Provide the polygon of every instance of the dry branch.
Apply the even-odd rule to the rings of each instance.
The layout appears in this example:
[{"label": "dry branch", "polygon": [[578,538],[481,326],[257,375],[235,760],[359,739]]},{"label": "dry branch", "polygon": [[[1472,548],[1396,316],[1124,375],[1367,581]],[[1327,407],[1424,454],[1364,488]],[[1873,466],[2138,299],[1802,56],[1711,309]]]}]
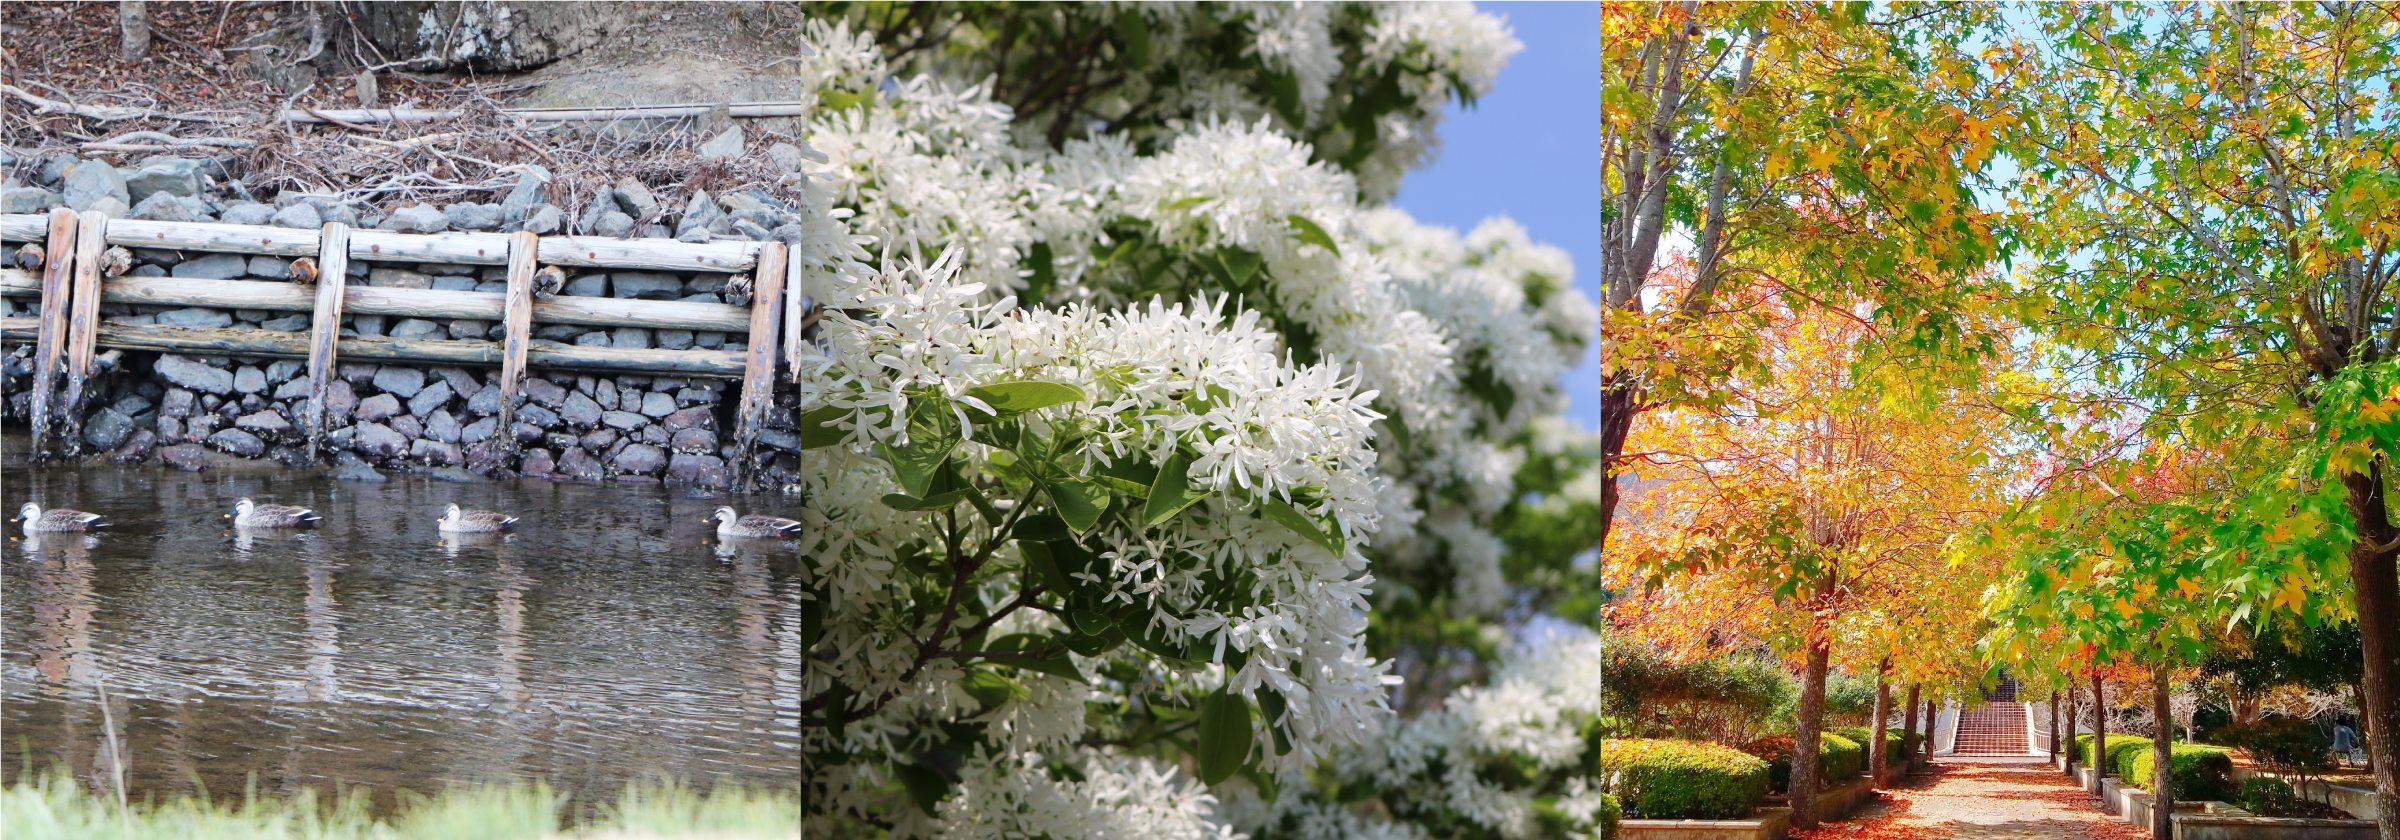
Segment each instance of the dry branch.
[{"label": "dry branch", "polygon": [[43,98],[11,85],[0,84],[0,92],[13,96],[35,106],[35,114],[61,113],[103,121],[117,121],[139,119],[160,119],[217,124],[233,124],[243,122],[242,118],[166,112],[152,109],[115,106],[82,105]]}]

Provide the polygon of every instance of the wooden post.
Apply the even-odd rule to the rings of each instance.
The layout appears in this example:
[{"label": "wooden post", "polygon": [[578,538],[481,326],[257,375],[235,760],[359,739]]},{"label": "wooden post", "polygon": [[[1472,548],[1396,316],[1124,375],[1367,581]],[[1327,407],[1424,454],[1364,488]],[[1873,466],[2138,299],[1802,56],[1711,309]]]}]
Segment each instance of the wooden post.
[{"label": "wooden post", "polygon": [[497,430],[485,443],[485,460],[488,470],[510,469],[516,449],[514,419],[529,346],[532,320],[534,278],[538,268],[539,238],[531,232],[519,231],[511,234],[507,279],[508,287],[504,319],[506,328],[500,377],[497,386],[499,390]]},{"label": "wooden post", "polygon": [[324,419],[328,389],[335,375],[336,346],[341,326],[349,250],[347,225],[336,223],[324,223],[319,243],[317,287],[309,355],[310,398],[304,420],[310,458],[316,458],[325,434]]},{"label": "wooden post", "polygon": [[790,245],[787,255],[788,281],[784,294],[782,347],[785,369],[795,381],[799,373],[799,358],[802,340],[802,301],[805,295],[803,254],[796,241]]},{"label": "wooden post", "polygon": [[31,411],[32,438],[31,457],[38,462],[51,453],[50,437],[55,379],[67,338],[67,321],[77,217],[71,209],[59,208],[51,212],[45,249],[47,260],[43,276]]},{"label": "wooden post", "polygon": [[81,423],[88,381],[96,374],[95,355],[98,309],[101,301],[102,255],[108,218],[98,211],[84,211],[78,218],[73,259],[73,287],[67,336],[65,394],[57,408],[59,424],[58,452],[63,455],[74,455],[81,448]]},{"label": "wooden post", "polygon": [[781,321],[784,285],[787,263],[787,248],[782,242],[769,241],[759,251],[754,284],[744,380],[735,436],[736,453],[729,466],[733,485],[748,489],[757,477],[752,463],[756,444],[772,399],[776,358],[780,350],[778,327]]}]

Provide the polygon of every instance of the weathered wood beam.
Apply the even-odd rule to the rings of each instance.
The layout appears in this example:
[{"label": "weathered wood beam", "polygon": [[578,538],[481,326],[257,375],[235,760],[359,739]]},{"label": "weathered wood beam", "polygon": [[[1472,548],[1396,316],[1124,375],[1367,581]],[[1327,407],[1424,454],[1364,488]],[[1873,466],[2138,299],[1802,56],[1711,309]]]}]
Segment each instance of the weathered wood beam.
[{"label": "weathered wood beam", "polygon": [[0,318],[0,339],[10,339],[21,340],[37,338],[41,322],[39,318],[17,317]]},{"label": "weathered wood beam", "polygon": [[15,242],[39,241],[46,235],[48,223],[47,214],[0,214],[0,240]]},{"label": "weathered wood beam", "polygon": [[147,248],[287,256],[316,256],[320,251],[320,232],[315,230],[202,222],[175,222],[132,220],[113,220],[108,231],[108,244],[134,248]]},{"label": "weathered wood beam", "polygon": [[50,256],[44,267],[39,314],[33,390],[30,408],[32,432],[31,457],[39,462],[52,451],[51,431],[55,381],[68,337],[68,314],[71,291],[71,275],[78,219],[74,212],[65,208],[57,208],[50,213],[45,251]]},{"label": "weathered wood beam", "polygon": [[500,388],[497,430],[486,442],[489,448],[487,463],[495,468],[507,468],[516,450],[515,419],[519,388],[531,340],[530,331],[533,318],[533,284],[538,267],[539,239],[531,233],[519,232],[512,236],[507,281],[508,285],[502,366],[496,387]]},{"label": "weathered wood beam", "polygon": [[[304,412],[304,425],[310,459],[316,458],[324,438],[324,414],[328,390],[336,372],[336,354],[346,293],[349,228],[341,223],[325,223],[320,236],[319,275],[313,309],[308,359],[311,397]],[[279,284],[255,284],[280,286],[297,291],[296,287]]]},{"label": "weathered wood beam", "polygon": [[[612,327],[701,330],[737,333],[749,330],[749,311],[744,307],[702,302],[636,300],[579,296],[559,296],[533,301],[533,322]],[[314,311],[318,295],[305,287],[282,282],[177,278],[118,277],[104,285],[101,300],[111,303],[289,311]],[[500,320],[505,316],[505,293],[361,286],[345,288],[344,312],[353,315],[384,315],[430,319]],[[0,294],[38,295],[39,282],[21,274],[0,273]]]},{"label": "weathered wood beam", "polygon": [[[540,263],[559,266],[659,271],[737,273],[753,269],[761,243],[745,241],[690,243],[656,239],[583,236],[544,237],[539,244]],[[131,247],[286,256],[315,256],[321,249],[319,231],[205,222],[113,220],[108,235],[108,244]],[[422,234],[355,229],[351,239],[352,257],[363,260],[504,265],[509,234],[462,232]],[[28,241],[40,238],[47,222],[37,214],[0,214],[0,240]]]},{"label": "weathered wood beam", "polygon": [[783,313],[782,296],[787,264],[787,248],[782,242],[768,242],[761,250],[754,282],[749,338],[744,354],[746,358],[743,389],[738,409],[734,457],[730,466],[734,486],[749,489],[759,473],[752,464],[758,439],[773,397],[776,359],[781,350],[777,329]]},{"label": "weathered wood beam", "polygon": [[71,456],[80,449],[82,410],[89,381],[97,372],[95,361],[95,333],[101,296],[104,237],[111,220],[99,211],[85,211],[78,216],[74,253],[73,280],[67,336],[67,359],[64,394],[57,408],[59,423],[58,452]]},{"label": "weathered wood beam", "polygon": [[787,285],[783,291],[782,338],[783,364],[788,376],[797,381],[802,343],[802,301],[805,294],[804,276],[805,256],[796,241],[790,244],[787,256]]},{"label": "weathered wood beam", "polygon": [[[535,339],[528,344],[527,363],[530,368],[557,368],[698,376],[732,379],[744,376],[744,353],[716,350],[645,350],[576,346]],[[98,330],[99,346],[161,352],[306,358],[309,350],[307,334],[258,330],[102,323]],[[501,344],[485,341],[375,337],[345,337],[337,340],[337,357],[346,360],[389,361],[466,365],[499,365],[502,360]]]},{"label": "weathered wood beam", "polygon": [[686,272],[695,271],[737,273],[749,270],[755,266],[762,243],[745,241],[686,243],[647,239],[619,239],[612,237],[566,236],[544,238],[540,245],[540,262],[549,265]]}]

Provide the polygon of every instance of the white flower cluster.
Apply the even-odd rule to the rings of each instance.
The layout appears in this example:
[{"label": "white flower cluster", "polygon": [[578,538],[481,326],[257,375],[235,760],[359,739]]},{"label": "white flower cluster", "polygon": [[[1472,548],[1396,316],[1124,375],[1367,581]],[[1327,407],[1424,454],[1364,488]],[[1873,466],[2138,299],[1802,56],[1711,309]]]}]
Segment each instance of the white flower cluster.
[{"label": "white flower cluster", "polygon": [[[1479,778],[1474,769],[1496,759],[1520,762],[1539,772],[1565,771],[1567,796],[1558,804],[1576,832],[1596,831],[1598,781],[1581,773],[1589,757],[1582,729],[1599,716],[1604,647],[1598,634],[1573,626],[1503,662],[1486,686],[1466,688],[1448,699],[1441,710],[1392,725],[1391,730],[1362,746],[1337,752],[1333,765],[1341,785],[1364,784],[1379,792],[1397,792],[1418,811],[1442,811],[1507,837],[1530,837],[1537,828],[1532,797]],[[1261,839],[1312,840],[1367,835],[1357,811],[1329,804],[1312,791],[1287,785],[1271,805],[1250,797],[1228,803],[1238,827]],[[1402,820],[1431,814],[1400,813]]]},{"label": "white flower cluster", "polygon": [[[1015,311],[1012,300],[986,301],[978,284],[956,284],[946,259],[923,271],[911,269],[829,284],[821,299],[830,309],[819,355],[799,372],[803,406],[841,432],[843,443],[819,449],[803,464],[802,545],[826,611],[818,665],[807,677],[813,695],[824,696],[837,683],[854,692],[846,710],[862,713],[834,744],[823,728],[811,730],[812,747],[856,755],[912,755],[939,721],[980,717],[974,699],[952,684],[968,675],[955,659],[926,659],[914,592],[934,575],[909,575],[906,546],[939,546],[956,521],[895,509],[883,500],[901,489],[886,452],[908,444],[922,402],[961,421],[964,456],[982,468],[1006,470],[1011,455],[976,435],[984,404],[969,392],[981,386],[1033,381],[1073,385],[1089,398],[1037,416],[1045,433],[1080,441],[1056,460],[1088,469],[1128,459],[1169,460],[1181,447],[1196,451],[1190,481],[1210,491],[1190,512],[1155,528],[1095,531],[1108,566],[1092,572],[1106,602],[1141,608],[1140,627],[1221,663],[1237,652],[1242,667],[1209,680],[1246,694],[1270,687],[1290,701],[1284,725],[1294,748],[1267,763],[1277,771],[1302,768],[1382,727],[1388,666],[1364,655],[1366,593],[1374,581],[1359,550],[1377,526],[1370,432],[1372,392],[1358,393],[1330,364],[1296,368],[1277,359],[1277,339],[1250,310],[1231,316],[1226,299],[1110,313],[1078,305],[1059,311]],[[1086,691],[1040,676],[997,720],[1010,750],[1058,751],[1082,735]],[[1260,499],[1282,499],[1332,524],[1343,550],[1337,553],[1259,514]],[[1238,610],[1217,610],[1205,590],[1236,572],[1253,587]],[[836,772],[830,787],[863,795],[877,784],[879,767],[855,764]],[[1026,581],[1003,575],[977,582],[1016,592]],[[1276,742],[1262,727],[1254,735],[1263,756]],[[1059,627],[1047,618],[1013,625],[1028,630]]]},{"label": "white flower cluster", "polygon": [[[1402,559],[1446,545],[1460,612],[1489,612],[1504,601],[1499,542],[1480,523],[1509,498],[1521,456],[1508,442],[1528,421],[1557,411],[1556,379],[1577,357],[1597,322],[1563,255],[1499,220],[1465,237],[1359,202],[1389,193],[1425,152],[1450,84],[1481,94],[1518,46],[1497,21],[1463,4],[1142,4],[1119,6],[1148,20],[1157,63],[1204,65],[1184,34],[1242,16],[1256,61],[1297,80],[1305,126],[1220,69],[1189,74],[1166,96],[1178,118],[1163,141],[1136,144],[1105,132],[1052,149],[996,101],[983,74],[890,77],[871,34],[811,21],[802,78],[843,103],[808,116],[802,292],[826,312],[797,368],[804,410],[842,439],[803,458],[804,577],[822,627],[811,652],[808,750],[853,758],[812,766],[811,796],[829,811],[892,824],[897,836],[1208,836],[1212,801],[1158,766],[1086,748],[1090,709],[1121,708],[1146,691],[1281,696],[1285,755],[1266,725],[1252,729],[1264,770],[1290,774],[1389,733],[1387,665],[1364,654],[1371,537],[1379,557]],[[959,627],[987,617],[989,634],[1066,635],[1066,612],[1017,606],[1032,566],[996,527],[1000,516],[1053,503],[1036,491],[955,516],[897,509],[886,497],[906,498],[891,456],[927,430],[910,424],[934,406],[963,438],[954,455],[988,492],[1017,465],[977,388],[1023,381],[1075,386],[1087,399],[1036,410],[1021,425],[1043,436],[1077,431],[1060,463],[1078,472],[1189,455],[1191,484],[1206,495],[1171,521],[1139,528],[1112,517],[1082,539],[1106,547],[1081,577],[1127,635],[1188,652],[1198,667],[1124,648],[1072,661],[1087,676],[1130,659],[1142,663],[1135,681],[1016,671],[1017,694],[996,707],[966,686],[985,668],[970,657],[926,656],[944,592],[960,588]],[[1400,64],[1439,71],[1395,74],[1424,118],[1384,117],[1375,154],[1345,169],[1311,157],[1341,105],[1330,90],[1353,53],[1376,74]],[[906,767],[938,767],[950,788],[935,818],[895,787]],[[1242,285],[1203,282],[1191,268],[1220,254],[1255,255],[1256,278]],[[1523,818],[1507,793],[1469,795],[1494,826]],[[1261,511],[1272,498],[1321,526],[1328,545]],[[957,586],[948,549],[1000,546]],[[1234,580],[1249,597],[1223,599]]]}]

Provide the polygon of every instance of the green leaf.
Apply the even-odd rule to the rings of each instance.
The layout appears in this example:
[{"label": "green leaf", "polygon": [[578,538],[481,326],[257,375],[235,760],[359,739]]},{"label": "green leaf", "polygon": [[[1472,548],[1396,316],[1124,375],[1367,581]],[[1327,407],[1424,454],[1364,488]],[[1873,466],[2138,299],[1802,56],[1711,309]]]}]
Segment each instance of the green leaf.
[{"label": "green leaf", "polygon": [[1048,542],[1068,540],[1073,538],[1066,522],[1056,516],[1045,514],[1028,515],[1019,521],[1013,529],[1013,537],[1021,541]]},{"label": "green leaf", "polygon": [[1263,266],[1263,257],[1257,252],[1233,246],[1225,246],[1217,249],[1213,254],[1228,288],[1237,291],[1245,291]]},{"label": "green leaf", "polygon": [[1047,241],[1038,241],[1029,246],[1026,256],[1020,260],[1021,270],[1026,272],[1027,285],[1021,298],[1030,306],[1039,306],[1045,301],[1056,283],[1056,263],[1054,251]]},{"label": "green leaf", "polygon": [[1121,645],[1126,641],[1126,637],[1120,628],[1112,626],[1106,632],[1096,635],[1078,634],[1070,637],[1064,642],[1068,648],[1078,654],[1088,657],[1100,656]]},{"label": "green leaf", "polygon": [[1080,632],[1091,635],[1100,635],[1114,626],[1113,620],[1105,613],[1086,610],[1074,610],[1069,613],[1070,622],[1074,628]]},{"label": "green leaf", "polygon": [[1089,532],[1097,523],[1108,504],[1109,492],[1094,482],[1078,479],[1048,483],[1047,489],[1060,516],[1077,534]]},{"label": "green leaf", "polygon": [[1170,643],[1167,639],[1167,633],[1154,624],[1148,624],[1138,629],[1121,620],[1117,625],[1118,629],[1125,631],[1126,638],[1142,648],[1163,658],[1180,663],[1195,665],[1199,664],[1188,644],[1181,646]]},{"label": "green leaf", "polygon": [[880,454],[893,469],[896,479],[908,495],[921,498],[930,495],[936,477],[961,438],[946,400],[919,397],[911,406],[908,425],[909,441],[902,445],[879,444]]},{"label": "green leaf", "polygon": [[1187,476],[1192,459],[1178,449],[1158,471],[1157,478],[1148,491],[1144,519],[1146,527],[1159,525],[1208,495],[1207,489],[1194,486]]},{"label": "green leaf", "polygon": [[959,492],[964,493],[966,498],[984,518],[988,525],[996,529],[1002,526],[1005,521],[1004,516],[980,489],[974,487],[971,483],[962,484]]},{"label": "green leaf", "polygon": [[969,496],[967,490],[953,490],[948,492],[938,493],[922,499],[900,494],[887,494],[882,497],[882,503],[897,510],[906,511],[936,511],[948,509]]},{"label": "green leaf", "polygon": [[1334,239],[1318,224],[1302,215],[1293,214],[1286,217],[1286,221],[1293,229],[1292,235],[1303,243],[1316,244],[1338,257],[1339,251]]},{"label": "green leaf", "polygon": [[1024,670],[1046,673],[1089,684],[1088,679],[1064,652],[1064,648],[1047,637],[1019,633],[1001,637],[985,647],[985,651],[1003,653],[1043,652],[1049,655],[1032,658],[1013,657],[989,660],[993,664],[1004,665]]},{"label": "green leaf", "polygon": [[848,436],[849,432],[832,424],[847,414],[849,410],[834,406],[827,406],[803,413],[800,434],[803,450],[814,449],[836,445]]},{"label": "green leaf", "polygon": [[951,783],[938,772],[920,765],[908,763],[893,764],[896,775],[913,800],[927,816],[935,816],[939,804],[949,793]]},{"label": "green leaf", "polygon": [[1075,584],[1059,566],[1049,543],[1037,541],[1020,541],[1019,546],[1031,572],[1039,584],[1054,591],[1065,592],[1072,591]]},{"label": "green leaf", "polygon": [[1158,468],[1146,460],[1126,458],[1094,470],[1091,476],[1114,490],[1137,497],[1146,498],[1151,494],[1151,487],[1157,480]]},{"label": "green leaf", "polygon": [[1253,723],[1248,703],[1240,696],[1223,689],[1202,701],[1197,735],[1199,776],[1204,783],[1215,785],[1229,779],[1246,764],[1253,747]]},{"label": "green leaf", "polygon": [[1120,36],[1126,47],[1124,56],[1133,68],[1145,67],[1149,62],[1150,56],[1149,28],[1145,17],[1140,12],[1127,7],[1116,16],[1116,23]]},{"label": "green leaf", "polygon": [[1344,543],[1341,538],[1328,533],[1309,516],[1277,497],[1269,495],[1260,497],[1259,504],[1260,510],[1270,519],[1329,551],[1338,557],[1343,554]]},{"label": "green leaf", "polygon": [[980,703],[986,709],[998,708],[1013,699],[1029,696],[1029,692],[1015,680],[987,670],[975,669],[958,681],[959,687]]},{"label": "green leaf", "polygon": [[1286,700],[1279,691],[1271,688],[1261,688],[1257,693],[1261,714],[1261,723],[1268,727],[1274,743],[1276,755],[1281,756],[1289,754],[1293,747],[1286,730],[1289,724],[1283,719],[1287,705]]},{"label": "green leaf", "polygon": [[993,384],[969,389],[967,395],[983,401],[1000,413],[996,416],[1003,419],[1041,408],[1067,403],[1084,401],[1087,397],[1081,389],[1066,384],[1032,381]]}]

